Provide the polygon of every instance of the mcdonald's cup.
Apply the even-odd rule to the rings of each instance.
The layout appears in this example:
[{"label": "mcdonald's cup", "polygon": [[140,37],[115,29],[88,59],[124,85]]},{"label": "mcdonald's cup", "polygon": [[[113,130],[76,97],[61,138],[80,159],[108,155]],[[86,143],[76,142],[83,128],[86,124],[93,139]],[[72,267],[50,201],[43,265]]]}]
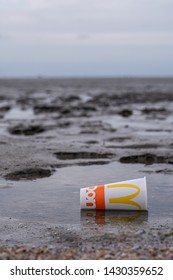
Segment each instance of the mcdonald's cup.
[{"label": "mcdonald's cup", "polygon": [[85,188],[80,189],[80,203],[81,209],[90,210],[88,209],[95,210],[128,210],[147,211],[147,190],[146,177],[142,178],[114,183],[96,186],[92,186]]}]

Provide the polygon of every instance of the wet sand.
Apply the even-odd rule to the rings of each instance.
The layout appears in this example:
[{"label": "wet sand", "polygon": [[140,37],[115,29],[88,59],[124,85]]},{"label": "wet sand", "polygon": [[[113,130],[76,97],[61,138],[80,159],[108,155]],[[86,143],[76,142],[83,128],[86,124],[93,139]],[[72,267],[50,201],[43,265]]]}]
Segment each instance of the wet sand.
[{"label": "wet sand", "polygon": [[[173,259],[173,208],[172,204],[173,190],[172,182],[173,168],[173,79],[51,79],[19,80],[0,80],[0,207],[1,211],[0,218],[1,225],[0,238],[0,259],[106,259]],[[79,188],[93,184],[108,183],[147,176],[149,203],[149,215],[143,214],[135,216],[130,213],[92,213],[88,219],[88,214],[79,212]]]}]

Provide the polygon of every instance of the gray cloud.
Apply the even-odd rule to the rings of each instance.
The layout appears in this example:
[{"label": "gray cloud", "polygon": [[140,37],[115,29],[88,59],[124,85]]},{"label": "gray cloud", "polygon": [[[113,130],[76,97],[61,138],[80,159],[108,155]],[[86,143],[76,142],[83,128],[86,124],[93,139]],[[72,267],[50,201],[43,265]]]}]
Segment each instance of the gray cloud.
[{"label": "gray cloud", "polygon": [[9,35],[2,33],[0,33],[0,40],[2,40],[2,41],[10,39],[12,37],[8,34]]},{"label": "gray cloud", "polygon": [[[171,50],[173,43],[173,18],[172,16],[173,4],[172,0],[93,0],[84,1],[78,0],[2,0],[0,4],[0,24],[2,32],[0,39],[3,43],[1,49],[0,56],[1,66],[0,75],[19,73],[27,73],[28,68],[30,73],[42,72],[45,64],[47,73],[55,75],[59,73],[59,65],[61,65],[62,75],[68,74],[70,68],[73,73],[84,72],[92,65],[92,73],[96,74],[102,70],[102,74],[111,71],[112,74],[118,74],[118,68],[121,73],[129,73],[137,71],[137,73],[142,74],[152,68],[151,72],[167,74],[173,74],[173,60]],[[10,44],[5,40],[3,34],[10,38]],[[151,59],[155,66],[149,65]]]},{"label": "gray cloud", "polygon": [[[24,30],[28,32],[48,32],[52,31],[57,32],[72,32],[85,33],[112,32],[151,32],[172,30],[173,22],[172,12],[173,4],[170,0],[139,0],[123,0],[119,1],[105,0],[86,1],[76,0],[53,0],[47,1],[41,0],[39,1],[27,0],[15,1],[15,6],[3,8],[0,17],[0,25],[6,27],[6,30],[12,30],[16,32]],[[7,4],[10,0],[6,0]]]}]

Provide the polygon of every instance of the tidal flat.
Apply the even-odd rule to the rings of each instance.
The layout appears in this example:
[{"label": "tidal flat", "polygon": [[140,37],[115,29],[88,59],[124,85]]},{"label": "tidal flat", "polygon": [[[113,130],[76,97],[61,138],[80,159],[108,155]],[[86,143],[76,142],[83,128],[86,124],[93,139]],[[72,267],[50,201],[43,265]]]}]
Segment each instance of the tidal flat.
[{"label": "tidal flat", "polygon": [[[173,259],[173,205],[172,201],[173,193],[173,78],[86,78],[74,79],[39,78],[37,79],[0,79],[0,220],[1,224],[0,237],[0,259]],[[79,195],[80,188],[90,186],[138,178],[147,177],[148,197],[148,212],[98,211],[88,213],[80,210]]]}]

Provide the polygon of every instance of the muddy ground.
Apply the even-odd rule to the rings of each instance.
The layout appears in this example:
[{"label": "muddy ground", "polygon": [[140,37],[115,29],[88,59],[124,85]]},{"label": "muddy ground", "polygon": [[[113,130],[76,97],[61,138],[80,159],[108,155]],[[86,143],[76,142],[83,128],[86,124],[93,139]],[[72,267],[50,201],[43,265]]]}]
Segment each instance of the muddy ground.
[{"label": "muddy ground", "polygon": [[[171,181],[173,173],[173,79],[169,78],[159,79],[51,79],[40,79],[11,80],[13,79],[0,80],[0,181],[1,201],[3,201],[3,194],[8,191],[9,186],[15,189],[17,182],[29,182],[43,180],[51,177],[62,169],[67,170],[73,167],[91,167],[101,171],[102,166],[109,167],[111,162],[129,166],[129,170],[133,170],[133,166],[137,166],[140,176],[150,175],[163,181],[168,196],[173,194],[173,188],[167,188],[167,182]],[[85,223],[64,225],[45,221],[31,221],[27,218],[23,220],[7,211],[9,200],[0,215],[1,226],[0,235],[0,259],[118,259],[173,259],[173,222],[171,205],[167,209],[167,216],[162,217],[161,213],[140,223],[130,223],[130,219],[120,224],[120,220],[116,220],[117,224],[113,226],[109,221],[104,229],[100,224],[92,222],[91,224]],[[159,190],[153,193],[156,201]],[[75,177],[70,179],[75,186]],[[65,189],[65,185],[61,187]]]}]

